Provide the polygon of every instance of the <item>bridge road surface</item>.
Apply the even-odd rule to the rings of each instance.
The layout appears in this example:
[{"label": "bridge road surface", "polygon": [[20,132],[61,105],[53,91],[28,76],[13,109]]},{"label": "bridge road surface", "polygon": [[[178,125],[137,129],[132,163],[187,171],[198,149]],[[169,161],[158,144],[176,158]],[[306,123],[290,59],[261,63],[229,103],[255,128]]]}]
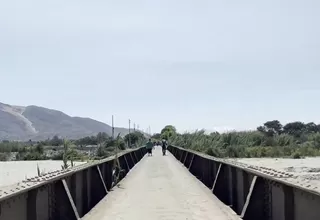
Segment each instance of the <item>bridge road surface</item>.
[{"label": "bridge road surface", "polygon": [[178,220],[241,220],[229,207],[224,205],[214,196],[210,190],[191,174],[188,171],[173,155],[167,152],[167,156],[162,156],[161,147],[157,146],[153,152],[153,156],[146,155],[128,174],[120,183],[118,188],[116,185],[109,194],[103,199],[88,213],[81,219],[86,220]]}]

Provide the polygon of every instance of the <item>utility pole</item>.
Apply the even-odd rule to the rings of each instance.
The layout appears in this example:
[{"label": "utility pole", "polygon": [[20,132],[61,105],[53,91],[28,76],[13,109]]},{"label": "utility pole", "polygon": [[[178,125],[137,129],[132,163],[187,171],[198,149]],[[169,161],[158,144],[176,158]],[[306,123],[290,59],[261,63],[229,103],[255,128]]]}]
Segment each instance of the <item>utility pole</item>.
[{"label": "utility pole", "polygon": [[131,127],[130,129],[131,120],[129,118],[129,138],[128,142],[130,143],[128,143],[129,149],[131,146],[131,129],[130,131]]},{"label": "utility pole", "polygon": [[134,133],[136,128],[135,129],[136,126],[134,122]]},{"label": "utility pole", "polygon": [[112,114],[112,140],[114,140],[114,117]]}]

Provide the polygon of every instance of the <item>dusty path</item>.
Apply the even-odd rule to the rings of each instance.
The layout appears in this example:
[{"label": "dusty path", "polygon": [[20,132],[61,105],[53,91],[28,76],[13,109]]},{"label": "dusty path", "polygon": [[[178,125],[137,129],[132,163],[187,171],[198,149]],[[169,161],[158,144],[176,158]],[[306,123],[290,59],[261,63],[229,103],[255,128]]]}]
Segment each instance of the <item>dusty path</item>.
[{"label": "dusty path", "polygon": [[212,194],[210,190],[194,177],[168,152],[168,156],[162,156],[160,147],[157,147],[153,156],[145,156],[138,165],[132,169],[125,179],[121,182],[119,187],[115,187],[106,197],[83,218],[85,220],[105,220],[109,219],[118,220],[208,220],[226,220],[239,219],[236,214],[232,212],[230,208],[225,206]]}]

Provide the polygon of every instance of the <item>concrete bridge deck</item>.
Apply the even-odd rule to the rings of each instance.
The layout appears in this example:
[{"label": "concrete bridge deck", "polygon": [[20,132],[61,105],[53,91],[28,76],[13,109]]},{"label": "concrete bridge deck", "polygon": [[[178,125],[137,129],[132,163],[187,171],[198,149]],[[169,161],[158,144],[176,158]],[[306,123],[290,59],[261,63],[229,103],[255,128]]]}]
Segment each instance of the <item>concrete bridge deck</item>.
[{"label": "concrete bridge deck", "polygon": [[211,191],[197,179],[189,173],[185,167],[175,159],[169,151],[167,156],[163,156],[160,147],[156,147],[153,156],[145,156],[129,173],[117,186],[88,213],[81,219],[86,220],[105,220],[109,219],[120,220],[155,220],[160,219],[171,220],[184,220],[188,219],[201,220],[213,219],[218,220],[230,220],[241,219],[229,207],[225,205],[213,195]]}]

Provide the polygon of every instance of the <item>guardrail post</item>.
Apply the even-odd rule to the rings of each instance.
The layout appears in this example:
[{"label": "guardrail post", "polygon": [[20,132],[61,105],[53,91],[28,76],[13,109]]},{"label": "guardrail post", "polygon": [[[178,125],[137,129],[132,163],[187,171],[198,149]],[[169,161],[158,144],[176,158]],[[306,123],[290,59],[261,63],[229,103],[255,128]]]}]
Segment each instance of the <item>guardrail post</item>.
[{"label": "guardrail post", "polygon": [[[27,195],[27,220],[37,220],[37,199],[38,189],[34,189],[34,190],[29,191]],[[0,213],[0,218],[1,216],[1,211]]]},{"label": "guardrail post", "polygon": [[186,152],[185,158],[184,159],[183,164],[184,166],[189,152]]},{"label": "guardrail post", "polygon": [[77,191],[76,193],[77,186],[76,177],[77,173],[72,175],[68,178],[70,179],[69,185],[70,184],[69,186],[69,190],[71,195],[73,199],[75,204],[77,203],[76,199],[76,195]]},{"label": "guardrail post", "polygon": [[250,184],[249,176],[247,172],[243,170],[239,170],[238,173],[238,174],[240,178],[239,179],[237,175],[237,179],[240,180],[236,182],[239,183],[236,185],[240,184],[240,187],[242,184],[242,187],[237,189],[238,195],[238,207],[240,210],[238,211],[237,209],[237,213],[239,214],[244,206],[244,205],[246,201],[247,196],[250,190],[251,182]]},{"label": "guardrail post", "polygon": [[211,189],[213,193],[214,191],[216,186],[220,173],[222,165],[223,164],[219,163],[219,166],[216,174],[212,188]]},{"label": "guardrail post", "polygon": [[140,159],[139,159],[140,161],[143,157],[142,149],[140,148],[138,151],[140,155]]},{"label": "guardrail post", "polygon": [[239,207],[238,202],[238,194],[237,187],[238,185],[237,170],[235,167],[230,167],[231,177],[231,194],[230,192],[231,198],[231,202],[233,210],[238,214],[241,214],[242,210],[243,207]]},{"label": "guardrail post", "polygon": [[265,209],[264,211],[265,207],[264,194],[265,196],[264,182],[262,178],[255,176],[254,176],[247,196],[246,201],[243,208],[241,213],[241,217],[245,220],[254,220],[252,219],[266,220]]},{"label": "guardrail post", "polygon": [[102,184],[101,179],[97,168],[95,167],[90,167],[89,170],[91,170],[91,184],[92,184],[90,188],[91,194],[92,195],[90,209],[93,207],[106,195],[103,183]]},{"label": "guardrail post", "polygon": [[91,178],[92,174],[91,173],[91,169],[89,168],[87,169],[86,170],[86,176],[85,174],[86,179],[86,183],[87,197],[87,201],[86,199],[87,205],[86,203],[87,207],[87,211],[89,211],[92,207],[92,201],[91,203],[92,199],[91,186]]},{"label": "guardrail post", "polygon": [[284,196],[284,214],[285,220],[295,220],[294,202],[294,198],[293,189],[294,188],[284,185],[281,187],[283,188]]},{"label": "guardrail post", "polygon": [[100,179],[102,183],[105,190],[106,194],[108,194],[108,191],[104,180],[100,169],[98,165],[96,167],[99,175],[100,177]]},{"label": "guardrail post", "polygon": [[65,179],[64,179],[57,181],[55,184],[55,195],[57,200],[55,204],[53,204],[57,207],[54,207],[54,219],[62,219],[79,220],[80,218],[74,202]]},{"label": "guardrail post", "polygon": [[184,151],[181,150],[181,153],[179,161],[182,162],[182,158],[183,158]]},{"label": "guardrail post", "polygon": [[203,175],[203,180],[204,182],[203,183],[209,188],[211,187],[213,183],[211,177],[211,173],[212,165],[211,160],[210,160],[206,158],[203,164],[204,174],[203,172],[204,177]]},{"label": "guardrail post", "polygon": [[81,214],[82,216],[89,211],[88,196],[88,186],[87,177],[88,169],[86,169],[82,171],[82,188],[81,192],[82,196],[81,195],[82,203],[82,210]]},{"label": "guardrail post", "polygon": [[136,151],[133,151],[133,153],[138,164],[139,160],[136,154]]},{"label": "guardrail post", "polygon": [[62,179],[62,182],[66,193],[70,203],[72,209],[74,213],[75,217],[77,220],[80,219],[79,215],[74,202],[70,192],[67,184],[65,179]]},{"label": "guardrail post", "polygon": [[188,167],[188,170],[190,170],[192,166],[195,155],[193,153],[192,156],[190,163]]},{"label": "guardrail post", "polygon": [[124,160],[125,160],[128,171],[129,172],[131,168],[130,167],[127,160],[126,155],[124,155]]},{"label": "guardrail post", "polygon": [[175,147],[173,147],[172,152],[173,156],[176,157],[177,148]]},{"label": "guardrail post", "polygon": [[213,193],[224,203],[227,205],[231,205],[229,203],[229,198],[230,192],[227,181],[228,181],[226,170],[227,169],[227,165],[221,163],[219,166],[217,173],[212,189]]},{"label": "guardrail post", "polygon": [[110,191],[112,186],[112,171],[113,161],[107,161],[109,162],[105,163],[106,169],[105,167],[106,184],[107,190]]},{"label": "guardrail post", "polygon": [[147,152],[146,151],[146,147],[143,147],[142,149],[144,156]]},{"label": "guardrail post", "polygon": [[133,158],[131,151],[130,153],[129,153],[133,163],[133,167],[136,163]]}]

